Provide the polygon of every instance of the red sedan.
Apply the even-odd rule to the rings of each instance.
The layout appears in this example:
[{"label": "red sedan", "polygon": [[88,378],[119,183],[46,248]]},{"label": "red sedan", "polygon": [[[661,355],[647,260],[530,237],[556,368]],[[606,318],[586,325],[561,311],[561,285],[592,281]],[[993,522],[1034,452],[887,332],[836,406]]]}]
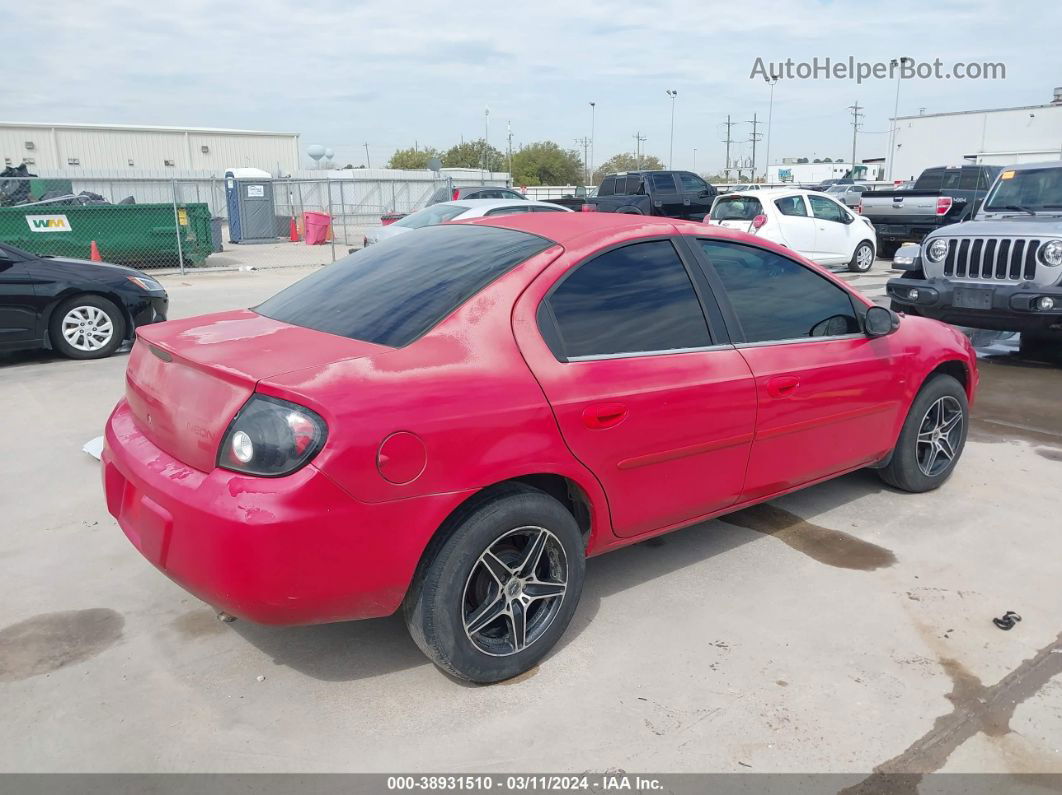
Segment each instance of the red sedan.
[{"label": "red sedan", "polygon": [[416,230],[353,255],[293,285],[257,307],[143,327],[129,361],[126,393],[107,424],[104,477],[108,508],[140,552],[168,576],[221,611],[267,624],[315,623],[384,616],[402,608],[414,640],[435,663],[456,676],[483,683],[515,676],[543,658],[565,630],[580,598],[586,558],[869,466],[900,490],[927,491],[948,479],[963,449],[977,377],[974,353],[964,336],[947,325],[878,308],[824,270],[765,240],[691,222],[607,214],[528,214]]}]

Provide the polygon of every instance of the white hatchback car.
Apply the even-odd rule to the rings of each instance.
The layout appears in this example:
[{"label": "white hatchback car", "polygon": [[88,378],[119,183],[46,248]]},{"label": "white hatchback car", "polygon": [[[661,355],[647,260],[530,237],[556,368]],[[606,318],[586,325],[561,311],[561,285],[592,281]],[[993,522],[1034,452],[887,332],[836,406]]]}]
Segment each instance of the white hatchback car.
[{"label": "white hatchback car", "polygon": [[877,250],[877,238],[872,222],[821,192],[792,189],[770,189],[724,194],[716,199],[706,222],[755,234],[792,249],[808,259],[823,265],[846,265],[852,272],[868,272],[873,265]]},{"label": "white hatchback car", "polygon": [[434,204],[412,213],[389,225],[369,229],[364,238],[364,245],[367,246],[380,241],[418,228],[440,224],[448,221],[490,216],[529,212],[572,212],[569,208],[546,202],[522,199],[466,199]]}]

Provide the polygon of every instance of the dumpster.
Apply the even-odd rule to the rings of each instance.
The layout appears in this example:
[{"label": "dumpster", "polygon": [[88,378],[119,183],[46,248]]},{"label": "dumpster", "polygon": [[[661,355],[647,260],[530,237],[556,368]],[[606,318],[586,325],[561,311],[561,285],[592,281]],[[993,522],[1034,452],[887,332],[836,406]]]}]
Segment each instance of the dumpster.
[{"label": "dumpster", "polygon": [[317,245],[326,243],[328,239],[328,234],[331,222],[330,215],[320,212],[308,211],[304,213],[305,225],[305,242],[309,245]]},{"label": "dumpster", "polygon": [[176,229],[180,229],[182,254],[185,264],[201,265],[212,251],[211,214],[207,203],[193,203],[178,208],[176,224],[173,204],[115,205],[111,204],[77,205],[34,205],[14,207],[0,207],[0,241],[40,255],[88,259],[94,240],[105,261],[136,267],[174,267],[179,265]]}]

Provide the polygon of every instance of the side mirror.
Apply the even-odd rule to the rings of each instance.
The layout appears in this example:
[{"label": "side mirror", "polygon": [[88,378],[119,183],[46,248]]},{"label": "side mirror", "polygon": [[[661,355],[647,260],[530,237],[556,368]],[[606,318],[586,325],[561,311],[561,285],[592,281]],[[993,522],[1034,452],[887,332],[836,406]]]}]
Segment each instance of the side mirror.
[{"label": "side mirror", "polygon": [[879,306],[873,306],[868,309],[864,318],[864,329],[867,336],[873,338],[889,335],[899,327],[899,317],[889,309]]},{"label": "side mirror", "polygon": [[921,244],[904,244],[897,249],[893,259],[893,268],[897,270],[914,271],[920,269],[922,265],[921,260]]},{"label": "side mirror", "polygon": [[767,223],[767,216],[763,214],[757,214],[752,221],[752,227],[755,229],[759,229]]}]

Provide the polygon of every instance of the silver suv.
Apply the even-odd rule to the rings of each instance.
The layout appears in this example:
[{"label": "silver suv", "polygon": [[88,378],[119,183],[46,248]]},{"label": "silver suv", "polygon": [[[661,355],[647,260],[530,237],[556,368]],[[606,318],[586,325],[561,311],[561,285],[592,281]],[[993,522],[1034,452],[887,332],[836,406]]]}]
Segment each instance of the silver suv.
[{"label": "silver suv", "polygon": [[1045,343],[1062,343],[1062,161],[1014,165],[1000,172],[973,220],[943,227],[931,232],[920,245],[904,245],[896,252],[893,267],[908,273],[887,283],[887,292],[894,310],[929,317],[969,327],[1022,332],[1022,348],[1036,347]]}]

